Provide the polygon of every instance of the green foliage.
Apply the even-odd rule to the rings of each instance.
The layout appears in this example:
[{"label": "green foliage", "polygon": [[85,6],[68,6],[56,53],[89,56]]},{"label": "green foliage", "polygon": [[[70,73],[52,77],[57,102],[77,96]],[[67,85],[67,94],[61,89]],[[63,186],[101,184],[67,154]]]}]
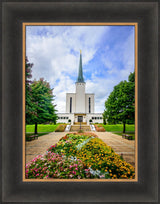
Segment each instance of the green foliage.
[{"label": "green foliage", "polygon": [[51,121],[56,122],[57,116],[55,113],[55,105],[52,104],[54,97],[53,92],[52,94],[53,89],[51,89],[49,83],[42,78],[38,81],[34,81],[31,85],[33,102],[34,103],[34,107],[36,111],[36,116],[33,122],[42,123],[49,121]]},{"label": "green foliage", "polygon": [[55,105],[53,105],[54,97],[53,92],[52,94],[53,89],[51,89],[49,83],[42,78],[38,81],[34,81],[31,85],[31,90],[32,100],[34,112],[34,116],[31,121],[32,124],[35,123],[35,133],[37,133],[37,125],[38,123],[53,122],[56,124],[57,117],[55,107]]},{"label": "green foliage", "polygon": [[[48,125],[38,124],[37,129],[38,127],[38,132],[42,132],[40,133],[44,132],[46,133],[49,132],[54,132],[58,125],[58,124],[55,125],[51,124],[53,125]],[[35,125],[26,125],[26,133],[33,133],[35,129]]]},{"label": "green foliage", "polygon": [[35,134],[37,134],[37,125],[38,123],[53,122],[55,125],[56,123],[57,117],[55,107],[55,105],[53,105],[54,97],[53,92],[52,94],[53,89],[51,89],[49,83],[42,78],[38,81],[32,81],[28,80],[32,78],[31,71],[32,66],[33,68],[33,64],[29,63],[29,62],[26,56],[26,71],[25,69],[26,75],[25,91],[26,105],[26,124],[35,124]]},{"label": "green foliage", "polygon": [[104,113],[102,114],[103,116],[103,124],[106,125],[106,117]]},{"label": "green foliage", "polygon": [[32,78],[32,73],[31,75],[33,64],[34,63],[29,63],[29,61],[27,57],[26,56],[25,62],[26,60],[25,65],[25,100],[26,98],[25,102],[26,118],[26,123],[29,124],[34,117],[34,110],[32,100],[31,88],[30,85],[32,82],[30,79]]},{"label": "green foliage", "polygon": [[128,78],[128,81],[131,82],[135,83],[135,72],[131,73],[130,74]]},{"label": "green foliage", "polygon": [[112,124],[117,124],[115,123],[122,122],[124,125],[123,133],[124,131],[125,133],[125,124],[128,123],[134,123],[135,111],[135,105],[134,107],[135,101],[135,83],[131,81],[135,80],[134,79],[134,75],[132,72],[129,76],[129,82],[125,81],[121,81],[118,85],[116,85],[106,101],[105,102],[105,108],[104,115],[107,119],[108,122]]}]

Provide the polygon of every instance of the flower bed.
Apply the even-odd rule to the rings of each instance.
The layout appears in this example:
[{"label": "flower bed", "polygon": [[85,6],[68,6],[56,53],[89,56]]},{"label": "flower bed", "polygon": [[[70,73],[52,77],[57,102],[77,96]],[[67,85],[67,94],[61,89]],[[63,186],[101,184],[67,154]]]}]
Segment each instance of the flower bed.
[{"label": "flower bed", "polygon": [[35,158],[31,163],[26,166],[26,178],[76,178],[80,179],[85,178],[96,178],[117,179],[115,178],[122,179],[120,178],[130,179],[134,178],[134,167],[129,164],[122,159],[118,154],[114,153],[113,149],[93,134],[88,133],[87,135],[81,134],[67,134],[65,137],[61,138],[57,144],[51,146],[47,151],[45,155]]},{"label": "flower bed", "polygon": [[114,153],[113,149],[105,144],[103,141],[98,138],[96,138],[91,140],[80,150],[82,151],[78,152],[77,158],[81,159],[86,165],[89,169],[90,166],[93,170],[99,170],[102,172],[108,172],[108,174],[104,176],[106,176],[106,178],[110,178],[109,177],[113,179],[118,178],[134,178],[134,167],[128,163],[121,159],[121,158],[118,154]]},{"label": "flower bed", "polygon": [[98,124],[96,124],[94,125],[97,132],[105,132],[106,131],[102,125],[100,124],[96,125]]},{"label": "flower bed", "polygon": [[61,154],[58,154],[50,152],[49,152],[45,154],[46,155],[36,157],[30,164],[26,165],[26,178],[33,179],[46,179],[53,178],[66,179],[73,178],[77,179],[86,178],[91,178],[93,177],[91,174],[89,169],[85,168],[85,167],[81,160],[77,159],[78,160],[74,160],[72,157],[68,157],[68,159],[65,155]]},{"label": "flower bed", "polygon": [[61,124],[56,128],[55,132],[64,132],[65,128],[66,128],[66,124]]}]

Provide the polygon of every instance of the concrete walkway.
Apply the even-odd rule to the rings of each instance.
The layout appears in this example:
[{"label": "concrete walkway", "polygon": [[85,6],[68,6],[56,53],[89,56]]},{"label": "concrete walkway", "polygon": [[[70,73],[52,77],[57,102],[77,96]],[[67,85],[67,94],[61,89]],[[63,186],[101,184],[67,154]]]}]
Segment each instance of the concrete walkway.
[{"label": "concrete walkway", "polygon": [[[107,132],[94,132],[98,137],[104,141],[107,145],[112,147],[117,154],[122,155],[123,155],[124,160],[133,165],[134,167],[135,165],[135,142],[134,140],[130,140],[124,139],[120,136]],[[53,132],[46,135],[40,137],[36,140],[30,141],[31,142],[26,142],[26,163],[27,163],[37,156],[37,155],[44,154],[49,147],[54,144],[58,142],[60,138],[66,135],[68,133],[66,132]]]},{"label": "concrete walkway", "polygon": [[26,141],[26,164],[27,163],[33,159],[38,155],[44,154],[49,147],[54,144],[58,142],[60,138],[61,138],[67,134],[67,132],[54,132],[50,133],[46,135],[38,137],[39,138],[31,141],[27,141],[29,142]]}]

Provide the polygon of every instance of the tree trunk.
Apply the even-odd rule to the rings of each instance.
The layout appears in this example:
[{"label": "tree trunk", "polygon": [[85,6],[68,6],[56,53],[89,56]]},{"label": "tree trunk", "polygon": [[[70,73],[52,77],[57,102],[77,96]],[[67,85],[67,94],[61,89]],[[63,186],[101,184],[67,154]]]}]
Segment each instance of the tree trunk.
[{"label": "tree trunk", "polygon": [[35,124],[35,134],[37,134],[37,121]]},{"label": "tree trunk", "polygon": [[125,123],[123,123],[123,133],[125,133]]}]

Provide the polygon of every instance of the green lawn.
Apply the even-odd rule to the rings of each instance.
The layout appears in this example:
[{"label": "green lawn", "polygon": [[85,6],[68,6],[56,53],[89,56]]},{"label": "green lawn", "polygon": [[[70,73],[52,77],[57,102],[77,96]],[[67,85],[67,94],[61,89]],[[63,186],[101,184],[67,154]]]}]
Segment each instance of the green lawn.
[{"label": "green lawn", "polygon": [[[38,124],[38,132],[43,133],[54,132],[57,127],[59,124],[53,125],[48,125]],[[26,133],[34,133],[34,131],[35,125],[26,125]]]},{"label": "green lawn", "polygon": [[[123,124],[117,124],[115,125],[103,125],[103,127],[104,127],[106,131],[111,132],[122,132],[123,130]],[[135,130],[135,125],[134,124],[130,125],[126,124],[126,132],[134,132]]]},{"label": "green lawn", "polygon": [[[114,125],[103,125],[103,127],[104,127],[106,131],[114,133],[118,135],[122,136],[123,133],[124,135],[123,130],[123,124],[118,124]],[[135,139],[135,127],[134,123],[133,125],[130,125],[126,124],[126,130],[125,134],[129,135],[134,136],[133,139]]]}]

